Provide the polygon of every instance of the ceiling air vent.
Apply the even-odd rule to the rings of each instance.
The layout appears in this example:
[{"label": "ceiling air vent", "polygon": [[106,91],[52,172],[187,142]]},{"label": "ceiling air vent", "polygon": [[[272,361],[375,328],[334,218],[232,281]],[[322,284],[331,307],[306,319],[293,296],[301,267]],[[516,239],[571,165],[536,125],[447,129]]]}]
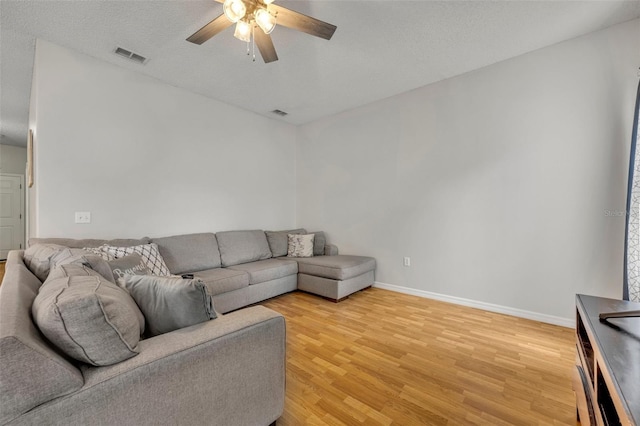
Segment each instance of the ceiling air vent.
[{"label": "ceiling air vent", "polygon": [[144,57],[128,50],[124,49],[120,47],[115,48],[115,53],[118,55],[139,63],[144,64],[147,60],[148,59]]},{"label": "ceiling air vent", "polygon": [[278,109],[274,109],[276,110],[270,111],[273,113],[280,116],[284,116],[288,115],[288,113],[284,111]]}]

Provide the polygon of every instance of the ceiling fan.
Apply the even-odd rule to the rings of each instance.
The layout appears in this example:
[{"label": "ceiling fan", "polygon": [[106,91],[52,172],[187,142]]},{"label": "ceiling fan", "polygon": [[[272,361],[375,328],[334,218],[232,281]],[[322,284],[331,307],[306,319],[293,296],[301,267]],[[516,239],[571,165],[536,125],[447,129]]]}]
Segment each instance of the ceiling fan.
[{"label": "ceiling fan", "polygon": [[259,50],[265,63],[276,61],[278,57],[270,35],[276,24],[328,40],[332,37],[337,27],[333,25],[280,6],[273,4],[273,0],[215,0],[223,4],[223,14],[214,19],[189,37],[187,41],[200,45],[228,27],[235,23],[236,25],[234,36],[239,39],[248,43],[253,39]]}]

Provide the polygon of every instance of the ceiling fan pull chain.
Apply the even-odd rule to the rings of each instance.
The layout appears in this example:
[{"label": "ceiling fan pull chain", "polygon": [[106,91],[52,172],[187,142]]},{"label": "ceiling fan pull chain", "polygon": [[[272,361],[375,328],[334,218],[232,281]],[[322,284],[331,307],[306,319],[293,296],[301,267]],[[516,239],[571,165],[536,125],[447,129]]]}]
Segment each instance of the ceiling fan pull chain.
[{"label": "ceiling fan pull chain", "polygon": [[253,58],[253,62],[255,62],[255,26],[252,26],[252,40]]}]

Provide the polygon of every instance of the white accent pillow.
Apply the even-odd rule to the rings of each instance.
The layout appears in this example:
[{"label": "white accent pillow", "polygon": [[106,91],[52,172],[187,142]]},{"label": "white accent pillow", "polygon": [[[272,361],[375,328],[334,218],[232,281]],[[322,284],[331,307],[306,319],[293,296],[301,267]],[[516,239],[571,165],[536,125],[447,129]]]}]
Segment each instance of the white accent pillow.
[{"label": "white accent pillow", "polygon": [[315,234],[288,234],[288,257],[312,257],[313,255],[314,242]]},{"label": "white accent pillow", "polygon": [[137,252],[142,258],[143,262],[149,270],[152,275],[161,276],[170,276],[171,274],[162,257],[159,252],[157,244],[153,243],[128,247],[116,247],[105,245],[101,246],[102,250],[111,255],[116,259],[118,259]]}]

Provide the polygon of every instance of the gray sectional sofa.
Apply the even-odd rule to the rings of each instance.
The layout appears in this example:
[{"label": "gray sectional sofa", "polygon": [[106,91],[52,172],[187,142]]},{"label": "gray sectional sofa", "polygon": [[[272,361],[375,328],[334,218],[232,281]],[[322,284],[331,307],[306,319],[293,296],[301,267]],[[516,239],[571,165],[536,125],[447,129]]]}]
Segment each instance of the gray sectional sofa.
[{"label": "gray sectional sofa", "polygon": [[56,349],[40,332],[32,320],[31,307],[42,283],[24,263],[24,251],[10,251],[0,292],[0,424],[63,424],[67,425],[110,424],[268,425],[282,415],[284,403],[286,331],[284,317],[262,306],[244,307],[298,288],[325,297],[338,300],[373,283],[375,260],[367,257],[337,255],[337,247],[318,243],[317,257],[289,259],[282,254],[287,232],[231,231],[129,240],[32,239],[29,244],[52,243],[74,248],[97,247],[105,243],[116,246],[132,246],[154,242],[172,274],[192,273],[203,281],[213,297],[216,310],[225,314],[214,320],[142,340],[138,345],[138,355],[113,365],[97,367],[73,361]]},{"label": "gray sectional sofa", "polygon": [[130,246],[148,243],[157,243],[161,255],[172,274],[192,273],[206,284],[218,312],[226,313],[298,289],[336,301],[342,300],[355,292],[371,286],[374,282],[375,258],[339,254],[336,246],[324,243],[323,235],[318,233],[321,244],[314,248],[314,257],[296,258],[287,257],[287,233],[307,233],[303,228],[286,231],[243,230],[179,235],[157,238],[144,238],[137,240],[112,240],[44,238],[31,238],[29,245],[48,243],[57,244],[73,248],[97,247],[103,244],[115,245],[122,244]]}]

